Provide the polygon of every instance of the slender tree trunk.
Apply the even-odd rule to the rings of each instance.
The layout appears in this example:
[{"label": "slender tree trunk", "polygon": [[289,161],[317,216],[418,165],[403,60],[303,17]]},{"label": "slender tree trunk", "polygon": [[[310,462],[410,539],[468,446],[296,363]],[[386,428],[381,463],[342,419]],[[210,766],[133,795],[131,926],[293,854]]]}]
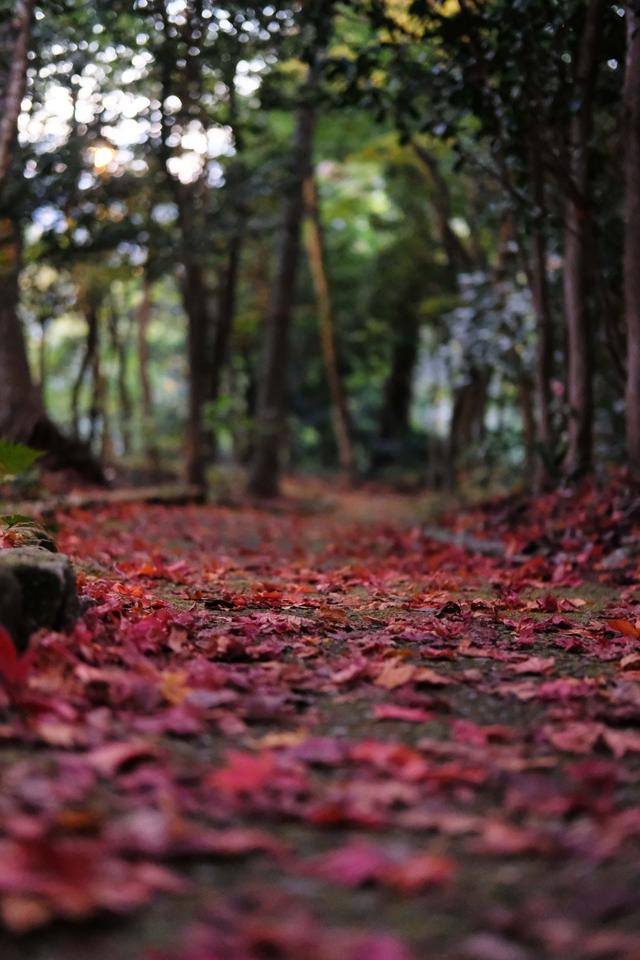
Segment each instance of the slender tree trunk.
[{"label": "slender tree trunk", "polygon": [[626,380],[626,328],[624,312],[624,293],[614,277],[609,278],[596,268],[600,258],[600,248],[610,242],[608,233],[599,235],[593,230],[591,248],[592,253],[590,267],[596,288],[594,292],[597,299],[598,316],[602,318],[604,334],[611,361],[611,372],[615,378],[617,386],[621,386],[623,390]]},{"label": "slender tree trunk", "polygon": [[25,441],[30,437],[37,422],[45,414],[40,391],[33,383],[28,361],[24,336],[18,313],[18,281],[20,265],[20,238],[17,226],[8,218],[0,219],[0,435],[7,439]]},{"label": "slender tree trunk", "polygon": [[536,356],[534,384],[536,415],[535,439],[538,450],[535,460],[534,475],[534,488],[540,490],[549,486],[551,479],[551,463],[555,445],[551,420],[551,382],[553,367],[553,320],[548,286],[546,241],[542,227],[539,223],[532,230],[529,281],[536,321]]},{"label": "slender tree trunk", "polygon": [[627,32],[626,70],[623,99],[625,116],[625,149],[624,168],[625,190],[624,213],[624,288],[627,337],[626,426],[628,456],[631,468],[636,475],[640,474],[640,1],[629,0],[626,4]]},{"label": "slender tree trunk", "polygon": [[[210,366],[208,399],[215,403],[220,395],[223,375],[228,359],[237,306],[239,272],[245,237],[247,210],[241,198],[246,180],[246,171],[242,156],[245,146],[238,114],[237,94],[235,85],[237,62],[228,62],[225,80],[228,93],[228,123],[233,133],[235,157],[227,172],[226,185],[235,207],[235,221],[233,234],[230,239],[221,283],[217,318],[213,335],[212,354]],[[215,457],[216,437],[212,436],[212,451]]]},{"label": "slender tree trunk", "polygon": [[577,478],[590,470],[592,456],[592,421],[593,413],[592,380],[591,319],[588,313],[586,282],[585,226],[581,221],[581,215],[570,200],[565,217],[564,260],[563,288],[568,350],[568,396],[569,410],[568,433],[568,448],[565,463],[565,472],[569,479]]},{"label": "slender tree trunk", "polygon": [[27,356],[24,334],[18,313],[18,282],[20,262],[20,237],[17,225],[11,219],[0,219],[0,434],[3,438],[30,444],[47,452],[47,462],[51,467],[73,469],[92,482],[104,483],[104,476],[100,467],[84,445],[72,442],[62,434],[45,413],[41,392],[33,382]]},{"label": "slender tree trunk", "polygon": [[89,445],[95,448],[99,437],[104,415],[105,397],[104,382],[101,363],[100,333],[97,310],[95,316],[95,340],[91,356],[91,391],[89,403]]},{"label": "slender tree trunk", "polygon": [[228,357],[236,310],[239,270],[244,237],[241,232],[237,232],[231,239],[228,251],[226,264],[220,292],[219,311],[214,333],[212,355],[209,378],[209,398],[213,403],[219,398],[224,370]]},{"label": "slender tree trunk", "polygon": [[[18,224],[9,217],[0,218],[0,434],[6,438],[31,444],[47,452],[50,467],[66,467],[74,469],[91,481],[104,483],[104,476],[99,465],[84,446],[67,439],[46,415],[41,389],[34,385],[28,361],[24,334],[18,312],[18,283],[20,268],[21,238]],[[26,86],[26,76],[34,0],[17,0],[13,18],[0,24],[0,194],[4,191],[14,153],[17,135],[17,123]]]},{"label": "slender tree trunk", "polygon": [[96,409],[100,411],[100,459],[103,464],[110,464],[114,462],[115,456],[113,437],[112,421],[109,406],[109,384],[100,365],[99,378],[96,382],[95,405]]},{"label": "slender tree trunk", "polygon": [[[203,246],[204,220],[201,207],[205,194],[195,192],[203,183],[182,185],[168,168],[171,156],[169,119],[163,109],[161,113],[160,151],[168,186],[174,198],[178,213],[183,274],[181,291],[183,306],[187,319],[189,386],[185,452],[185,474],[188,482],[204,489],[206,484],[203,406],[207,397],[207,348],[212,325],[209,313],[208,294],[201,252]],[[190,109],[194,109],[202,92],[201,58],[198,53],[202,39],[202,17],[201,4],[187,5],[181,38],[177,37],[170,22],[166,0],[161,1],[159,9],[165,43],[161,64],[162,101],[176,94],[182,103],[182,112],[178,118],[184,121]],[[180,50],[180,39],[186,42],[186,50]],[[178,67],[183,52],[186,63]]]},{"label": "slender tree trunk", "polygon": [[537,466],[539,459],[536,455],[536,444],[539,424],[535,417],[532,385],[527,373],[523,370],[518,381],[518,389],[522,422],[522,428],[525,456],[525,479],[528,484],[536,485]]},{"label": "slender tree trunk", "polygon": [[112,347],[116,357],[116,385],[119,411],[118,424],[123,454],[128,454],[131,449],[131,427],[132,407],[127,380],[127,362],[128,358],[127,343],[130,328],[128,322],[124,337],[121,328],[121,319],[118,314],[113,298],[111,298],[109,313],[109,329]]},{"label": "slender tree trunk", "polygon": [[205,488],[205,464],[203,406],[206,399],[207,366],[207,344],[210,321],[207,302],[207,292],[203,268],[199,263],[188,262],[185,266],[182,288],[182,296],[184,308],[188,321],[189,392],[186,437],[186,478],[189,483]]},{"label": "slender tree trunk", "polygon": [[114,458],[113,441],[109,408],[108,384],[103,370],[100,323],[96,322],[96,340],[92,358],[91,371],[91,393],[89,413],[89,442],[93,449],[99,450],[100,461],[104,464],[112,463]]},{"label": "slender tree trunk", "polygon": [[[240,262],[244,238],[241,233],[236,233],[230,241],[225,267],[221,281],[218,312],[214,328],[208,367],[207,390],[207,400],[213,405],[220,398],[225,371],[228,367],[231,339],[235,320]],[[218,450],[218,439],[216,430],[212,429],[208,434],[207,453],[212,461],[216,461]]]},{"label": "slender tree trunk", "polygon": [[[258,387],[256,366],[253,360],[250,350],[244,348],[241,353],[244,369],[245,377],[244,400],[246,412],[250,421],[255,421],[257,414],[258,392]],[[244,462],[250,463],[253,453],[253,444],[251,436],[244,452]]]},{"label": "slender tree trunk", "polygon": [[489,372],[485,370],[471,369],[467,382],[455,389],[449,437],[449,484],[453,489],[457,484],[459,460],[461,453],[475,443],[482,441],[485,431],[484,421],[490,378]]},{"label": "slender tree trunk", "polygon": [[84,314],[87,327],[87,332],[82,360],[71,391],[71,417],[73,432],[77,439],[80,435],[80,395],[87,373],[94,370],[94,360],[97,348],[97,338],[98,334],[97,323],[97,305],[89,300],[85,305]]},{"label": "slender tree trunk", "polygon": [[159,467],[159,458],[157,446],[155,442],[155,427],[153,413],[153,401],[149,366],[148,327],[152,303],[150,279],[144,274],[142,298],[137,311],[137,351],[138,367],[141,395],[141,421],[143,437],[143,444],[147,463],[150,470],[155,473]]},{"label": "slender tree trunk", "polygon": [[284,430],[287,360],[289,334],[298,270],[301,225],[304,213],[303,184],[310,171],[314,124],[314,109],[309,103],[298,108],[295,124],[289,192],[286,202],[282,237],[271,300],[265,321],[262,372],[259,394],[255,444],[249,479],[249,491],[256,496],[271,497],[279,495],[281,456],[284,437]]},{"label": "slender tree trunk", "polygon": [[[380,426],[380,438],[383,442],[396,440],[407,434],[410,428],[410,414],[414,374],[419,352],[420,324],[412,312],[407,314],[394,332],[390,369],[385,383]],[[406,310],[413,310],[412,306],[408,305]]]},{"label": "slender tree trunk", "polygon": [[49,317],[40,318],[40,340],[38,346],[38,389],[43,397],[45,393],[47,375],[47,345],[46,336]]},{"label": "slender tree trunk", "polygon": [[259,394],[255,444],[248,485],[249,491],[258,496],[274,496],[279,494],[281,458],[285,429],[285,405],[289,331],[293,309],[299,259],[301,226],[304,215],[303,183],[311,173],[315,113],[312,101],[316,92],[322,57],[332,31],[334,0],[308,0],[300,9],[301,26],[310,28],[313,33],[312,51],[302,101],[296,113],[290,172],[289,193],[285,205],[283,232],[270,304],[265,321],[262,375]]},{"label": "slender tree trunk", "polygon": [[332,419],[340,469],[345,479],[349,480],[353,476],[354,460],[350,421],[345,392],[339,369],[335,333],[335,325],[326,266],[326,249],[320,211],[316,179],[313,170],[305,180],[303,188],[307,217],[305,236],[306,248],[315,292],[320,324],[320,336],[325,372],[331,400]]},{"label": "slender tree trunk", "polygon": [[533,381],[535,414],[535,445],[537,452],[532,473],[527,472],[535,490],[540,490],[550,487],[553,477],[553,462],[555,443],[551,415],[551,383],[553,368],[554,331],[547,268],[547,240],[545,232],[547,209],[544,174],[540,158],[540,135],[537,116],[532,121],[529,149],[529,168],[532,184],[535,209],[528,253],[526,249],[526,241],[521,237],[517,238],[518,246],[524,260],[529,288],[531,293],[536,323],[536,355]]},{"label": "slender tree trunk", "polygon": [[[264,316],[268,314],[271,297],[271,282],[269,266],[269,246],[262,241],[252,248],[252,255],[246,278],[249,288],[252,292],[251,307],[259,315]],[[241,360],[244,377],[244,385],[242,393],[244,408],[249,424],[253,425],[257,422],[258,408],[259,376],[259,363],[256,359],[253,343],[244,338],[239,338],[238,351]],[[249,468],[252,462],[255,443],[254,430],[250,427],[244,439],[241,456],[237,459]]]},{"label": "slender tree trunk", "polygon": [[17,0],[15,7],[13,18],[0,25],[0,56],[6,67],[0,77],[0,193],[8,176],[14,151],[17,131],[17,123],[26,86],[27,63],[34,6],[34,0]]},{"label": "slender tree trunk", "polygon": [[463,272],[468,272],[473,268],[472,260],[464,244],[451,228],[452,208],[449,186],[446,179],[441,172],[436,157],[420,143],[414,140],[412,146],[416,155],[427,172],[432,186],[431,194],[429,198],[437,219],[440,238],[450,266]]},{"label": "slender tree trunk", "polygon": [[568,478],[576,478],[589,471],[592,465],[593,391],[592,325],[590,316],[588,271],[590,234],[590,205],[589,142],[592,129],[593,97],[597,68],[597,47],[603,0],[588,0],[577,63],[576,92],[580,99],[580,105],[569,125],[569,163],[572,186],[565,203],[564,220],[564,262],[563,287],[568,346],[568,390],[569,412],[568,443],[565,471]]}]

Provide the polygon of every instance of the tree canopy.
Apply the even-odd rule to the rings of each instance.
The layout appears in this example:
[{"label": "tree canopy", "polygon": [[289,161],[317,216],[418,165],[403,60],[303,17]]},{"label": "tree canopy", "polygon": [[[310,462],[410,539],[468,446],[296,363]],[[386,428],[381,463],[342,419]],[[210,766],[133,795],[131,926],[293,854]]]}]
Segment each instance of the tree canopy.
[{"label": "tree canopy", "polygon": [[216,5],[206,0],[143,0],[89,4],[69,0],[46,5],[12,3],[0,37],[0,154],[4,384],[0,389],[0,428],[6,437],[44,444],[56,458],[139,471],[177,468],[200,485],[214,462],[246,466],[254,493],[275,493],[281,469],[341,470],[348,478],[396,475],[420,484],[454,484],[462,479],[543,487],[587,474],[603,462],[640,466],[640,394],[637,271],[638,140],[636,7],[602,0],[490,0],[372,0]]}]

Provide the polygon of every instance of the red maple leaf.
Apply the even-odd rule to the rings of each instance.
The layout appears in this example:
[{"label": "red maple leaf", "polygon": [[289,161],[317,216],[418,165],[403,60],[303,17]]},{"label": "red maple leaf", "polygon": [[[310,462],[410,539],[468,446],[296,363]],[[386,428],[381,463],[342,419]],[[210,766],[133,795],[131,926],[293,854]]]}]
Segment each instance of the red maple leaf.
[{"label": "red maple leaf", "polygon": [[26,687],[34,656],[34,650],[28,649],[23,655],[19,653],[11,636],[5,628],[0,625],[0,678],[10,696],[13,697]]}]

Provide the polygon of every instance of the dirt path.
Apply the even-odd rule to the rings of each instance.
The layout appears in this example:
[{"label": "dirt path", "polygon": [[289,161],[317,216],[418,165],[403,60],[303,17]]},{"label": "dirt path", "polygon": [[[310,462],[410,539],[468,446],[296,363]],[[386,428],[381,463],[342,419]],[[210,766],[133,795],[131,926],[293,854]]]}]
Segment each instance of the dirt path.
[{"label": "dirt path", "polygon": [[[0,905],[6,931],[0,945],[2,960],[378,960],[578,960],[640,957],[640,652],[635,567],[604,567],[580,539],[532,552],[530,561],[515,565],[426,538],[419,504],[405,497],[323,494],[318,488],[298,508],[284,502],[271,515],[257,509],[119,505],[59,515],[58,540],[79,566],[86,611],[73,636],[42,635],[26,682],[6,694],[1,729]],[[522,550],[533,533],[524,524],[508,528]],[[580,504],[562,505],[568,519]]]}]

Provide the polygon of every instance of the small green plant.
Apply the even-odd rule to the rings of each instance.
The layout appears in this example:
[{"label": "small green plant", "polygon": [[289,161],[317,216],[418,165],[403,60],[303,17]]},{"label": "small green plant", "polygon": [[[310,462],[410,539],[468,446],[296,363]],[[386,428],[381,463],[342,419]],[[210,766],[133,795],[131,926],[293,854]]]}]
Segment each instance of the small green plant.
[{"label": "small green plant", "polygon": [[22,514],[8,514],[0,516],[0,523],[7,529],[11,529],[17,527],[23,527],[27,526],[29,527],[33,525],[33,518]]},{"label": "small green plant", "polygon": [[[31,469],[43,452],[20,443],[11,442],[0,438],[0,483],[10,482],[13,495],[20,494],[19,486],[29,479]],[[32,542],[42,542],[51,543],[50,539],[35,523],[32,517],[17,513],[0,515],[0,533],[4,534],[11,530],[19,529],[22,534]]]},{"label": "small green plant", "polygon": [[26,445],[5,440],[0,438],[0,481],[12,479],[27,472],[42,455],[43,451],[36,450]]}]

